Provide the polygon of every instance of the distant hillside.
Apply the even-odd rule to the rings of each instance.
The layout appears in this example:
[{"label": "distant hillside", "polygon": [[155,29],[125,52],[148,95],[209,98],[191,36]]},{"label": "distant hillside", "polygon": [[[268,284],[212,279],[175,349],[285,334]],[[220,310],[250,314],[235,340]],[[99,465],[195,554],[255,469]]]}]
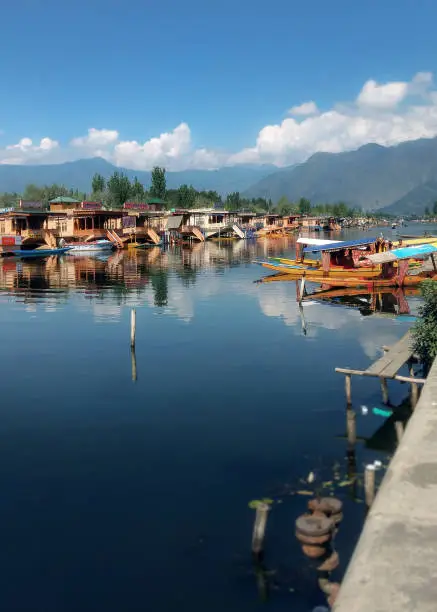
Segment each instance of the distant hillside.
[{"label": "distant hillside", "polygon": [[[408,206],[413,204],[424,208],[426,204],[421,201],[427,191],[415,191],[419,186],[432,185],[437,179],[437,138],[406,142],[393,147],[384,147],[374,144],[368,144],[354,151],[336,154],[328,153],[317,153],[300,165],[275,172],[257,182],[243,194],[247,197],[271,197],[275,203],[284,195],[294,201],[304,196],[314,203],[330,203],[342,201],[348,204],[361,207],[365,210],[383,208],[399,202],[410,193],[409,200],[403,205]],[[409,211],[403,210],[404,214]]]},{"label": "distant hillside", "polygon": [[381,209],[381,212],[396,215],[422,215],[427,207],[432,210],[434,204],[437,200],[437,179],[425,183],[416,187],[401,198],[388,206]]},{"label": "distant hillside", "polygon": [[[94,173],[101,173],[106,179],[115,171],[123,171],[132,179],[135,175],[146,187],[150,185],[150,172],[140,171],[117,167],[101,158],[90,158],[60,164],[44,165],[14,165],[0,164],[0,192],[22,192],[27,184],[32,183],[38,185],[51,184],[55,183],[64,185],[69,188],[76,188],[82,191],[90,192],[91,182]],[[167,187],[172,188],[177,188],[182,184],[189,184],[199,190],[215,190],[222,194],[237,191],[243,192],[252,184],[271,173],[275,166],[237,166],[226,167],[211,171],[205,170],[191,170],[167,173]]]}]

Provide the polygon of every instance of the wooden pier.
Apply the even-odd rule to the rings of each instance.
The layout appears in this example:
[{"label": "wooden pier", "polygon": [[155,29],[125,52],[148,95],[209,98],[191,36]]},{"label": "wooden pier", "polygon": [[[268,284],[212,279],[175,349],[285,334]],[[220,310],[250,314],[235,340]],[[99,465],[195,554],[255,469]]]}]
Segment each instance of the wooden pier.
[{"label": "wooden pier", "polygon": [[[345,385],[346,397],[348,405],[352,404],[351,395],[351,375],[375,377],[380,379],[384,404],[389,404],[387,381],[389,379],[410,383],[411,385],[411,399],[413,409],[417,403],[419,394],[418,385],[425,385],[426,379],[415,377],[413,367],[414,352],[412,348],[412,337],[409,330],[396,344],[389,348],[383,347],[385,354],[371,365],[365,370],[360,370],[344,368],[335,368],[336,372],[341,373],[345,375]],[[398,372],[406,362],[409,366],[410,376],[399,375]]]}]

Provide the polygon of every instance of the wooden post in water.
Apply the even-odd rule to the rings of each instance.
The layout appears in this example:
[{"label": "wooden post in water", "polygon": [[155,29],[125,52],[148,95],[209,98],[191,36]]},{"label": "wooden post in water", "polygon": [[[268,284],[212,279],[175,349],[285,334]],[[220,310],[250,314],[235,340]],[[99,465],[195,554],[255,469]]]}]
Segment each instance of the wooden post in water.
[{"label": "wooden post in water", "polygon": [[347,437],[349,445],[352,447],[356,444],[356,413],[352,409],[348,407],[346,411],[347,419]]},{"label": "wooden post in water", "polygon": [[135,382],[137,381],[137,371],[136,358],[135,349],[133,345],[131,348],[131,355],[132,375],[132,381]]},{"label": "wooden post in water", "polygon": [[136,326],[136,311],[135,309],[131,309],[131,347],[134,348],[135,346]]},{"label": "wooden post in water", "polygon": [[265,530],[266,530],[267,521],[270,508],[269,504],[261,502],[257,506],[252,538],[252,552],[255,557],[258,558],[262,555],[264,547]]},{"label": "wooden post in water", "polygon": [[402,437],[404,433],[404,424],[401,422],[403,421],[395,421],[394,426],[395,424],[395,428],[398,445],[401,441]]},{"label": "wooden post in water", "polygon": [[351,375],[346,373],[345,378],[345,388],[347,404],[350,407],[352,403],[351,398]]},{"label": "wooden post in water", "polygon": [[364,481],[365,497],[366,505],[370,508],[374,500],[375,494],[375,466],[372,464],[368,464],[365,469],[364,476]]},{"label": "wooden post in water", "polygon": [[305,288],[305,284],[306,280],[304,275],[301,280],[300,292],[299,299],[299,303],[301,303],[303,299],[304,295]]},{"label": "wooden post in water", "polygon": [[[413,382],[411,384],[411,406],[413,410],[416,406],[418,401],[419,393],[419,388],[417,384]],[[414,369],[412,364],[410,367],[410,375],[413,379],[415,374]]]},{"label": "wooden post in water", "polygon": [[383,401],[383,402],[386,406],[389,402],[388,387],[386,378],[381,377],[380,380],[382,393]]}]

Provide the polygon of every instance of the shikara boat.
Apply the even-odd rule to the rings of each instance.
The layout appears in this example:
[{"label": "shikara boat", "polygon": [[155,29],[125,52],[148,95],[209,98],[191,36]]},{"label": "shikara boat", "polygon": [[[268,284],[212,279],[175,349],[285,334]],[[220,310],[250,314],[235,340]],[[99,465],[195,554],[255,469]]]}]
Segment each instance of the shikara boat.
[{"label": "shikara boat", "polygon": [[[385,241],[375,238],[370,238],[352,241],[320,241],[318,245],[314,240],[308,243],[302,239],[298,243],[296,260],[288,260],[284,258],[272,258],[266,261],[254,262],[276,272],[289,274],[294,278],[300,278],[304,275],[310,276],[314,279],[342,278],[347,277],[376,278],[381,275],[381,266],[373,261],[370,256],[376,253],[381,249],[386,249]],[[318,260],[310,260],[304,259],[305,255],[319,253],[322,257]],[[414,267],[418,265],[411,252],[409,266]],[[399,264],[395,258],[395,267]]]},{"label": "shikara boat", "polygon": [[[384,287],[415,287],[425,280],[437,280],[437,266],[435,258],[437,253],[437,247],[431,244],[423,245],[402,248],[382,253],[370,254],[368,258],[372,264],[381,265],[381,270],[379,276],[371,278],[361,275],[358,269],[353,276],[329,276],[324,284],[331,287],[361,287],[371,291]],[[411,259],[421,259],[430,255],[433,265],[432,269],[418,268],[413,270],[409,269],[409,263]],[[307,282],[320,282],[320,278],[308,271],[304,276]]]}]

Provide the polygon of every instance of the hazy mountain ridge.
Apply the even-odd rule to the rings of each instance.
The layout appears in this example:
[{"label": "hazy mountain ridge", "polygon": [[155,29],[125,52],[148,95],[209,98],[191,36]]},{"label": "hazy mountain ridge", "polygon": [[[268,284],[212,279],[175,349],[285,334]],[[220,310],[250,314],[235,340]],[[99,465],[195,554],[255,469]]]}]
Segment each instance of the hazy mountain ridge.
[{"label": "hazy mountain ridge", "polygon": [[[342,153],[316,153],[305,162],[291,168],[272,173],[259,181],[243,193],[247,197],[264,196],[276,201],[284,195],[293,202],[303,196],[315,203],[331,203],[342,201],[348,204],[361,207],[365,210],[393,207],[390,212],[396,212],[397,203],[409,194],[409,198],[402,203],[403,207],[412,205],[423,212],[426,205],[421,199],[428,191],[417,188],[437,181],[437,138],[404,142],[392,147],[385,147],[375,144],[368,144],[356,150]],[[404,215],[409,210],[401,210]]]},{"label": "hazy mountain ridge", "polygon": [[[150,186],[151,172],[117,167],[101,158],[89,158],[60,164],[42,165],[0,165],[0,192],[22,192],[28,184],[44,185],[56,183],[72,188],[87,192],[91,191],[91,181],[94,174],[98,173],[107,178],[115,171],[124,172],[131,180],[136,176],[146,187]],[[221,168],[217,170],[189,170],[177,172],[167,172],[167,188],[177,188],[183,184],[193,185],[197,190],[216,190],[223,195],[235,191],[244,191],[257,181],[271,173],[275,166],[236,166]]]}]

